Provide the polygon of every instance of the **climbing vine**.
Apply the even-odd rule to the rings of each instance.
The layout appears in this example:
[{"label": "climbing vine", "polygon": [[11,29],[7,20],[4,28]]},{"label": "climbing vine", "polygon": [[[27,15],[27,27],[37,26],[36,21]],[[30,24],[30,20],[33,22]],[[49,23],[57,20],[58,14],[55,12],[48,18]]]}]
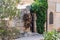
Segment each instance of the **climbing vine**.
[{"label": "climbing vine", "polygon": [[41,34],[44,32],[44,25],[46,20],[46,16],[48,5],[47,0],[36,0],[34,1],[36,2],[32,3],[30,11],[33,13],[36,13],[37,18],[36,23],[37,21],[37,32]]}]

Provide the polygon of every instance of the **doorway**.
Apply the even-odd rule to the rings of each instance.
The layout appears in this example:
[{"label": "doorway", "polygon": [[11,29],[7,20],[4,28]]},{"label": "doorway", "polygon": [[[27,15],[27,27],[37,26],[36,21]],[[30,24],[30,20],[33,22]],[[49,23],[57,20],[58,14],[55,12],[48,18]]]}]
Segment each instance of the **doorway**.
[{"label": "doorway", "polygon": [[31,19],[32,17],[31,23],[31,27],[30,28],[31,32],[34,32],[34,15],[35,14],[31,13]]}]

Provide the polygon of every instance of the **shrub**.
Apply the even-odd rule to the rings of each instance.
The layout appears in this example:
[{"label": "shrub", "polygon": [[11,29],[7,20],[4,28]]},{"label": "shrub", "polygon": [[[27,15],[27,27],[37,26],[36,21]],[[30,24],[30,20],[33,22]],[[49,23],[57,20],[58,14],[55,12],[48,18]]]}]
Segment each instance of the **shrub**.
[{"label": "shrub", "polygon": [[19,34],[20,36],[20,31],[15,27],[11,27],[13,28],[8,28],[7,31],[7,36],[10,38],[8,39],[12,38],[13,39],[18,38]]},{"label": "shrub", "polygon": [[13,38],[17,38],[20,32],[17,28],[13,27],[14,28],[8,28],[4,20],[1,20],[0,25],[0,36],[2,40],[12,40]]},{"label": "shrub", "polygon": [[46,12],[48,7],[47,2],[47,0],[35,0],[35,1],[31,6],[31,10],[30,10],[32,13],[36,13],[37,17],[37,22],[36,20],[37,24],[37,32],[41,34],[44,32],[44,26],[46,19]]},{"label": "shrub", "polygon": [[44,40],[58,40],[58,34],[55,30],[53,31],[52,31],[44,33]]}]

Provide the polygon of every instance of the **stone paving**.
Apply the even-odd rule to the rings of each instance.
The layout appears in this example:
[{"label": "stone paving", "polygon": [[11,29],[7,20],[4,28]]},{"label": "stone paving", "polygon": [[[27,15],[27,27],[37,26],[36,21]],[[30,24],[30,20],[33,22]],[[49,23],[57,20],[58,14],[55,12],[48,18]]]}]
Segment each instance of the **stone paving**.
[{"label": "stone paving", "polygon": [[42,35],[40,34],[33,34],[35,35],[23,37],[16,39],[14,40],[43,40],[44,39]]}]

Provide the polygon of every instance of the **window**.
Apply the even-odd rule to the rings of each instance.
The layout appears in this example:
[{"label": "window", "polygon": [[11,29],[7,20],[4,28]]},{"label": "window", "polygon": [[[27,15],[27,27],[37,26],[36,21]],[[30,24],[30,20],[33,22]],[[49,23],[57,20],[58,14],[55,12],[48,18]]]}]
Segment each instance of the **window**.
[{"label": "window", "polygon": [[60,12],[60,3],[56,3],[56,12]]},{"label": "window", "polygon": [[53,12],[50,12],[49,17],[49,24],[53,24]]}]

